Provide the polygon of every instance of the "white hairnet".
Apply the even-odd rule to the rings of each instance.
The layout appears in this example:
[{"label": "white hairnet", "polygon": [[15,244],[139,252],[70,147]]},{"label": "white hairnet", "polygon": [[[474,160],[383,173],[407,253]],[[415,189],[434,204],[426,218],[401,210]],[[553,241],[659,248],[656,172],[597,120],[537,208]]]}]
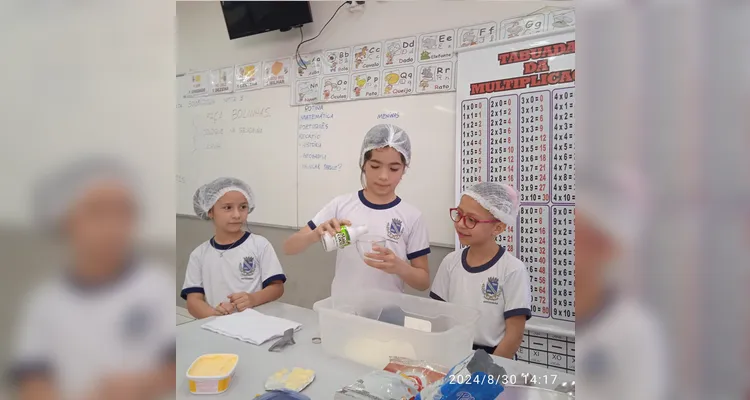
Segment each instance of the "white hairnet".
[{"label": "white hairnet", "polygon": [[519,211],[519,196],[516,190],[510,186],[502,183],[486,182],[482,182],[472,186],[463,193],[477,201],[483,207],[487,210],[497,219],[507,225],[514,225]]},{"label": "white hairnet", "polygon": [[35,188],[33,201],[34,219],[40,226],[56,229],[58,225],[73,206],[89,190],[97,184],[107,181],[116,181],[132,192],[135,201],[138,197],[136,180],[132,171],[124,164],[115,158],[104,156],[90,156],[54,170],[54,172],[41,179]]},{"label": "white hairnet", "polygon": [[646,210],[645,195],[645,188],[639,177],[633,169],[610,166],[602,168],[577,168],[576,181],[577,212],[585,214],[598,228],[621,244],[627,246],[634,244],[643,225]]},{"label": "white hairnet", "polygon": [[218,200],[225,194],[231,191],[236,191],[244,195],[248,202],[249,213],[253,211],[255,207],[254,195],[249,185],[239,179],[227,177],[221,177],[198,188],[195,193],[193,199],[194,210],[197,216],[206,220],[210,219],[208,213]]},{"label": "white hairnet", "polygon": [[364,165],[365,153],[372,150],[387,147],[392,147],[405,157],[406,165],[410,164],[411,151],[411,147],[409,138],[406,132],[399,127],[391,124],[380,124],[371,128],[364,137],[360,157],[360,166]]}]

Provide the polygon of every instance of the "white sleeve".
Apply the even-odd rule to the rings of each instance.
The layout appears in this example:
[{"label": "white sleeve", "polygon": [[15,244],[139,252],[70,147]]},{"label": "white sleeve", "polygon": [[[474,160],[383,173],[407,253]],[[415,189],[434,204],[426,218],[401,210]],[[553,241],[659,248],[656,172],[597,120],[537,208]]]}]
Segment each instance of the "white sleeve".
[{"label": "white sleeve", "polygon": [[407,259],[412,260],[419,257],[428,255],[431,252],[427,227],[423,220],[423,217],[420,215],[411,228],[408,236],[406,245]]},{"label": "white sleeve", "polygon": [[524,265],[521,268],[511,272],[505,277],[505,281],[503,287],[503,291],[505,303],[504,315],[505,319],[515,316],[521,315],[525,315],[527,320],[531,318],[531,303],[530,280],[529,275]]},{"label": "white sleeve", "polygon": [[262,286],[264,288],[275,281],[280,281],[285,282],[286,278],[279,260],[275,251],[271,243],[269,242],[262,251],[260,259],[260,263]]},{"label": "white sleeve", "polygon": [[34,295],[25,300],[33,299],[23,308],[17,331],[15,351],[10,371],[10,376],[13,381],[19,382],[30,376],[44,375],[49,376],[55,374],[51,351],[49,344],[48,335],[55,329],[47,323],[50,319],[44,308],[45,300]]},{"label": "white sleeve", "polygon": [[202,263],[200,259],[200,253],[197,248],[191,253],[186,270],[185,279],[181,293],[181,297],[186,300],[189,293],[198,293],[205,294],[204,284],[202,278]]},{"label": "white sleeve", "polygon": [[335,198],[324,206],[307,224],[312,230],[322,223],[327,221],[337,216],[338,202],[338,198]]},{"label": "white sleeve", "polygon": [[449,259],[453,259],[450,254],[444,258],[439,267],[436,275],[431,287],[430,293],[430,297],[436,300],[445,301],[450,301],[450,294],[449,290],[450,284],[450,274],[449,267],[451,263]]},{"label": "white sleeve", "polygon": [[157,326],[154,333],[154,340],[150,340],[144,345],[153,346],[154,350],[154,354],[159,360],[168,364],[174,364],[176,353],[176,325],[171,321],[174,311],[172,303],[174,301],[172,296],[169,292],[171,287],[174,288],[174,276],[168,269],[169,267],[160,263],[155,263],[145,266],[149,269],[148,286],[144,287],[143,297],[147,297],[151,299],[152,309],[156,316]]}]

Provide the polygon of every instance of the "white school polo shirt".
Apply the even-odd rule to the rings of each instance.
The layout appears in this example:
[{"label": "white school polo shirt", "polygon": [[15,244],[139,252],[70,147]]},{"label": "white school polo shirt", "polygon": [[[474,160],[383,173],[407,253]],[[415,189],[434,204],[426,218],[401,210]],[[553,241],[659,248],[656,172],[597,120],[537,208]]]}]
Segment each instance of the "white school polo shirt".
[{"label": "white school polo shirt", "polygon": [[59,386],[63,399],[80,399],[104,379],[123,373],[138,373],[174,363],[176,339],[175,334],[174,298],[170,293],[173,289],[173,276],[168,267],[140,261],[129,266],[117,276],[105,283],[94,285],[81,283],[72,276],[63,275],[38,288],[21,303],[20,321],[11,374],[16,381],[39,374],[52,378]]},{"label": "white school polo shirt", "polygon": [[252,293],[259,291],[275,281],[285,282],[286,278],[274,249],[270,242],[262,236],[247,232],[238,241],[232,244],[224,245],[216,243],[213,238],[199,245],[190,255],[181,296],[185,300],[190,293],[201,293],[205,295],[206,302],[214,308],[221,303],[229,300],[228,295],[241,292]]},{"label": "white school polo shirt", "polygon": [[[355,193],[338,196],[326,205],[307,225],[314,230],[318,225],[331,219],[348,220],[355,226],[366,225],[369,230],[369,234],[382,236],[387,239],[386,245],[396,256],[408,261],[429,254],[430,248],[427,227],[424,222],[420,211],[413,206],[402,201],[399,197],[387,204],[373,204],[365,198],[362,190]],[[404,283],[400,277],[379,270],[365,264],[355,245],[353,244],[337,251],[334,277],[331,290],[332,294],[348,291],[370,288],[403,293]]]},{"label": "white school polo shirt", "polygon": [[477,309],[481,313],[475,329],[475,344],[490,347],[496,347],[505,335],[505,319],[519,315],[525,315],[528,320],[531,316],[531,298],[529,273],[523,263],[501,246],[495,256],[483,266],[470,267],[466,260],[469,248],[454,251],[447,255],[442,262],[432,285],[430,296],[437,300],[445,301]]},{"label": "white school polo shirt", "polygon": [[668,347],[655,316],[646,308],[636,300],[622,297],[613,292],[608,292],[598,311],[592,317],[585,319],[581,318],[576,321],[576,376],[587,385],[580,385],[578,392],[582,398],[617,400],[623,399],[664,399],[670,385],[668,373],[671,369],[668,363],[665,351]]}]

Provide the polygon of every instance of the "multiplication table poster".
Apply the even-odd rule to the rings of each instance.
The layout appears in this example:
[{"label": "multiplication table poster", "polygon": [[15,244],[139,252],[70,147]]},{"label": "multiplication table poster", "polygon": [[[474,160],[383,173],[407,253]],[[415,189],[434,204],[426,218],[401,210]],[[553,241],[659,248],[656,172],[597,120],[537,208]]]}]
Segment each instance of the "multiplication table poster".
[{"label": "multiplication table poster", "polygon": [[575,319],[574,268],[575,145],[575,32],[569,31],[497,42],[491,45],[459,52],[457,78],[457,145],[456,202],[460,201],[459,194],[475,183],[485,181],[506,183],[519,191],[521,205],[518,220],[496,239],[524,263],[530,273],[533,324],[554,327],[559,331],[573,332]]}]

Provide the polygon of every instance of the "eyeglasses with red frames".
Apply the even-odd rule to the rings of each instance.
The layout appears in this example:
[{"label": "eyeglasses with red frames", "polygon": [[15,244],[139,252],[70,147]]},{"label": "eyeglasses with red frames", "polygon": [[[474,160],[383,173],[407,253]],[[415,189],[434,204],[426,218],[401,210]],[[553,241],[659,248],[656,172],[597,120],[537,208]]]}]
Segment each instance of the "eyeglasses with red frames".
[{"label": "eyeglasses with red frames", "polygon": [[453,221],[459,224],[462,219],[468,229],[473,229],[477,224],[482,223],[496,223],[501,221],[495,219],[491,220],[479,220],[473,217],[464,214],[457,208],[450,208],[450,216]]}]

